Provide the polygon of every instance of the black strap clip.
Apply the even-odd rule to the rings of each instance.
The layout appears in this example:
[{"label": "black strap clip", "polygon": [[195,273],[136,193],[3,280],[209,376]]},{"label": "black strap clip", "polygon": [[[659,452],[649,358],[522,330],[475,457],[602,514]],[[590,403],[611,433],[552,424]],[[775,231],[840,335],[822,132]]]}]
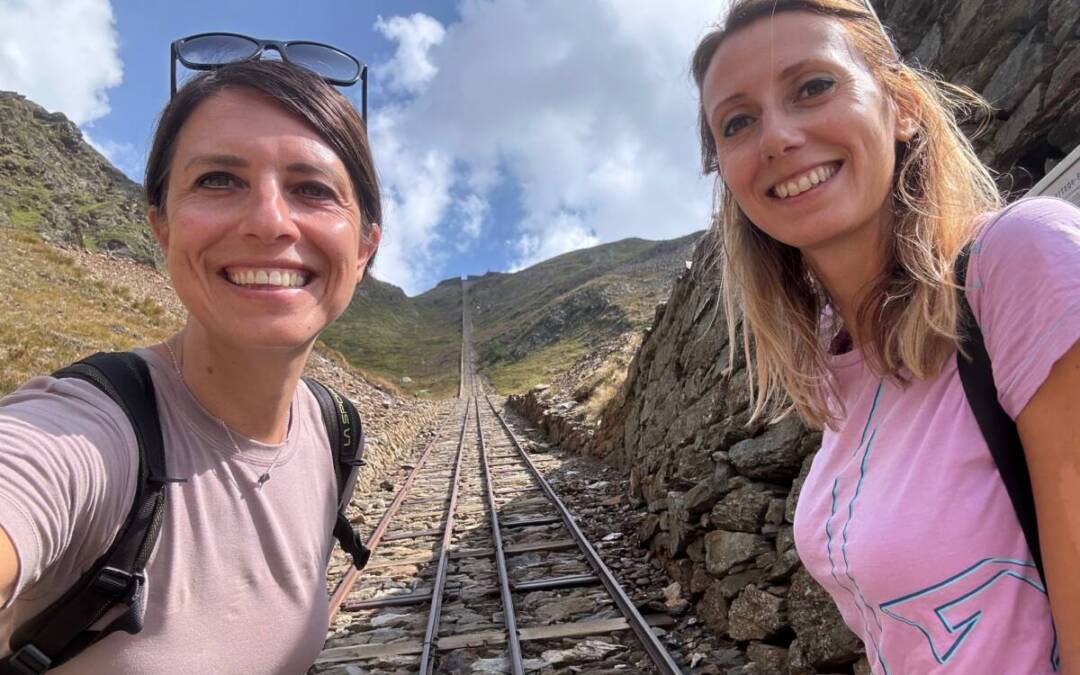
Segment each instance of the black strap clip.
[{"label": "black strap clip", "polygon": [[52,660],[33,644],[29,642],[10,655],[8,666],[21,675],[40,675],[48,670],[52,664]]},{"label": "black strap clip", "polygon": [[132,572],[108,566],[102,569],[94,580],[91,586],[98,592],[128,605],[145,581],[145,576],[143,572]]}]

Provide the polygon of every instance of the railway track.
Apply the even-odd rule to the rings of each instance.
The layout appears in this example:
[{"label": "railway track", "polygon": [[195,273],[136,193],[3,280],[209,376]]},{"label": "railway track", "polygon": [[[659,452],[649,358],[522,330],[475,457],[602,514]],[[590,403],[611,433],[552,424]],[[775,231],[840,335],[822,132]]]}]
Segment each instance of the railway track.
[{"label": "railway track", "polygon": [[463,280],[461,374],[459,396],[366,540],[373,557],[363,572],[348,571],[331,596],[331,622],[339,627],[309,673],[561,673],[560,663],[573,663],[572,672],[681,672],[650,627],[671,625],[667,615],[643,616],[622,589],[540,471],[544,456],[530,456],[476,373],[466,284]]}]

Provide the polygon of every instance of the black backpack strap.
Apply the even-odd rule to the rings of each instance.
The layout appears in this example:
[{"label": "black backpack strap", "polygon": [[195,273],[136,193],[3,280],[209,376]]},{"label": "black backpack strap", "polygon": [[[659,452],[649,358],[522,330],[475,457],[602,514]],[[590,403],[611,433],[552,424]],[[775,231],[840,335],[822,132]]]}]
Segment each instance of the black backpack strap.
[{"label": "black backpack strap", "polygon": [[319,404],[331,448],[338,492],[338,511],[333,532],[343,550],[351,556],[357,569],[362,569],[367,563],[370,553],[346,515],[346,509],[352,497],[359,467],[363,465],[364,439],[362,425],[358,412],[351,402],[331,388],[311,378],[303,378]]},{"label": "black backpack strap", "polygon": [[1000,405],[993,376],[991,361],[985,346],[983,336],[966,297],[966,276],[971,244],[958,257],[955,270],[960,310],[960,324],[963,350],[970,356],[970,360],[957,352],[957,366],[967,399],[1008,492],[1036,566],[1045,586],[1045,581],[1031,481],[1022,443],[1015,423]]},{"label": "black backpack strap", "polygon": [[[56,378],[70,377],[88,381],[103,391],[120,406],[131,422],[139,448],[139,470],[135,496],[129,513],[109,548],[67,592],[41,613],[14,631],[11,638],[12,654],[0,661],[0,674],[37,675],[68,660],[102,637],[118,629],[137,634],[141,629],[145,582],[144,569],[155,544],[165,511],[167,477],[163,444],[152,380],[147,366],[142,359],[132,353],[98,353],[52,374]],[[106,626],[95,626],[115,606],[124,610]]]}]

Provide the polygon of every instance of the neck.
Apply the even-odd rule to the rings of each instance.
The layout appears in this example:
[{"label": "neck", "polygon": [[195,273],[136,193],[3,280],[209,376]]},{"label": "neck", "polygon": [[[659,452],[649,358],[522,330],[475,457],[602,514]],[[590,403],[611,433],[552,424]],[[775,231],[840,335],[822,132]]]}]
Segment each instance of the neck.
[{"label": "neck", "polygon": [[[857,348],[865,342],[867,326],[860,325],[857,319],[858,308],[868,293],[872,290],[885,265],[883,226],[860,228],[848,237],[828,242],[817,247],[802,250],[803,259],[825,289]],[[888,223],[883,214],[879,219],[879,223]]]},{"label": "neck", "polygon": [[207,411],[237,432],[260,442],[275,444],[284,441],[288,428],[290,404],[314,342],[293,350],[242,347],[213,338],[190,316],[186,328],[170,340],[184,382],[192,394]]}]

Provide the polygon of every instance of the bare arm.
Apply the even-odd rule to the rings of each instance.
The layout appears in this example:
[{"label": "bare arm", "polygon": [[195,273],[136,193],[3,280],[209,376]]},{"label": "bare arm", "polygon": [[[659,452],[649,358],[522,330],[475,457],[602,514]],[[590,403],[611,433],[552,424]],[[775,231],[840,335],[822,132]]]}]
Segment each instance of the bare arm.
[{"label": "bare arm", "polygon": [[1039,525],[1040,541],[1052,611],[1057,630],[1063,675],[1080,675],[1080,577],[1076,573],[1080,560],[1080,342],[1076,342],[1053,367],[1050,374],[1017,418],[1017,425],[1024,447],[1030,471]]},{"label": "bare arm", "polygon": [[19,562],[14,548],[9,537],[4,529],[0,526],[0,606],[7,602],[14,590],[19,568]]}]

